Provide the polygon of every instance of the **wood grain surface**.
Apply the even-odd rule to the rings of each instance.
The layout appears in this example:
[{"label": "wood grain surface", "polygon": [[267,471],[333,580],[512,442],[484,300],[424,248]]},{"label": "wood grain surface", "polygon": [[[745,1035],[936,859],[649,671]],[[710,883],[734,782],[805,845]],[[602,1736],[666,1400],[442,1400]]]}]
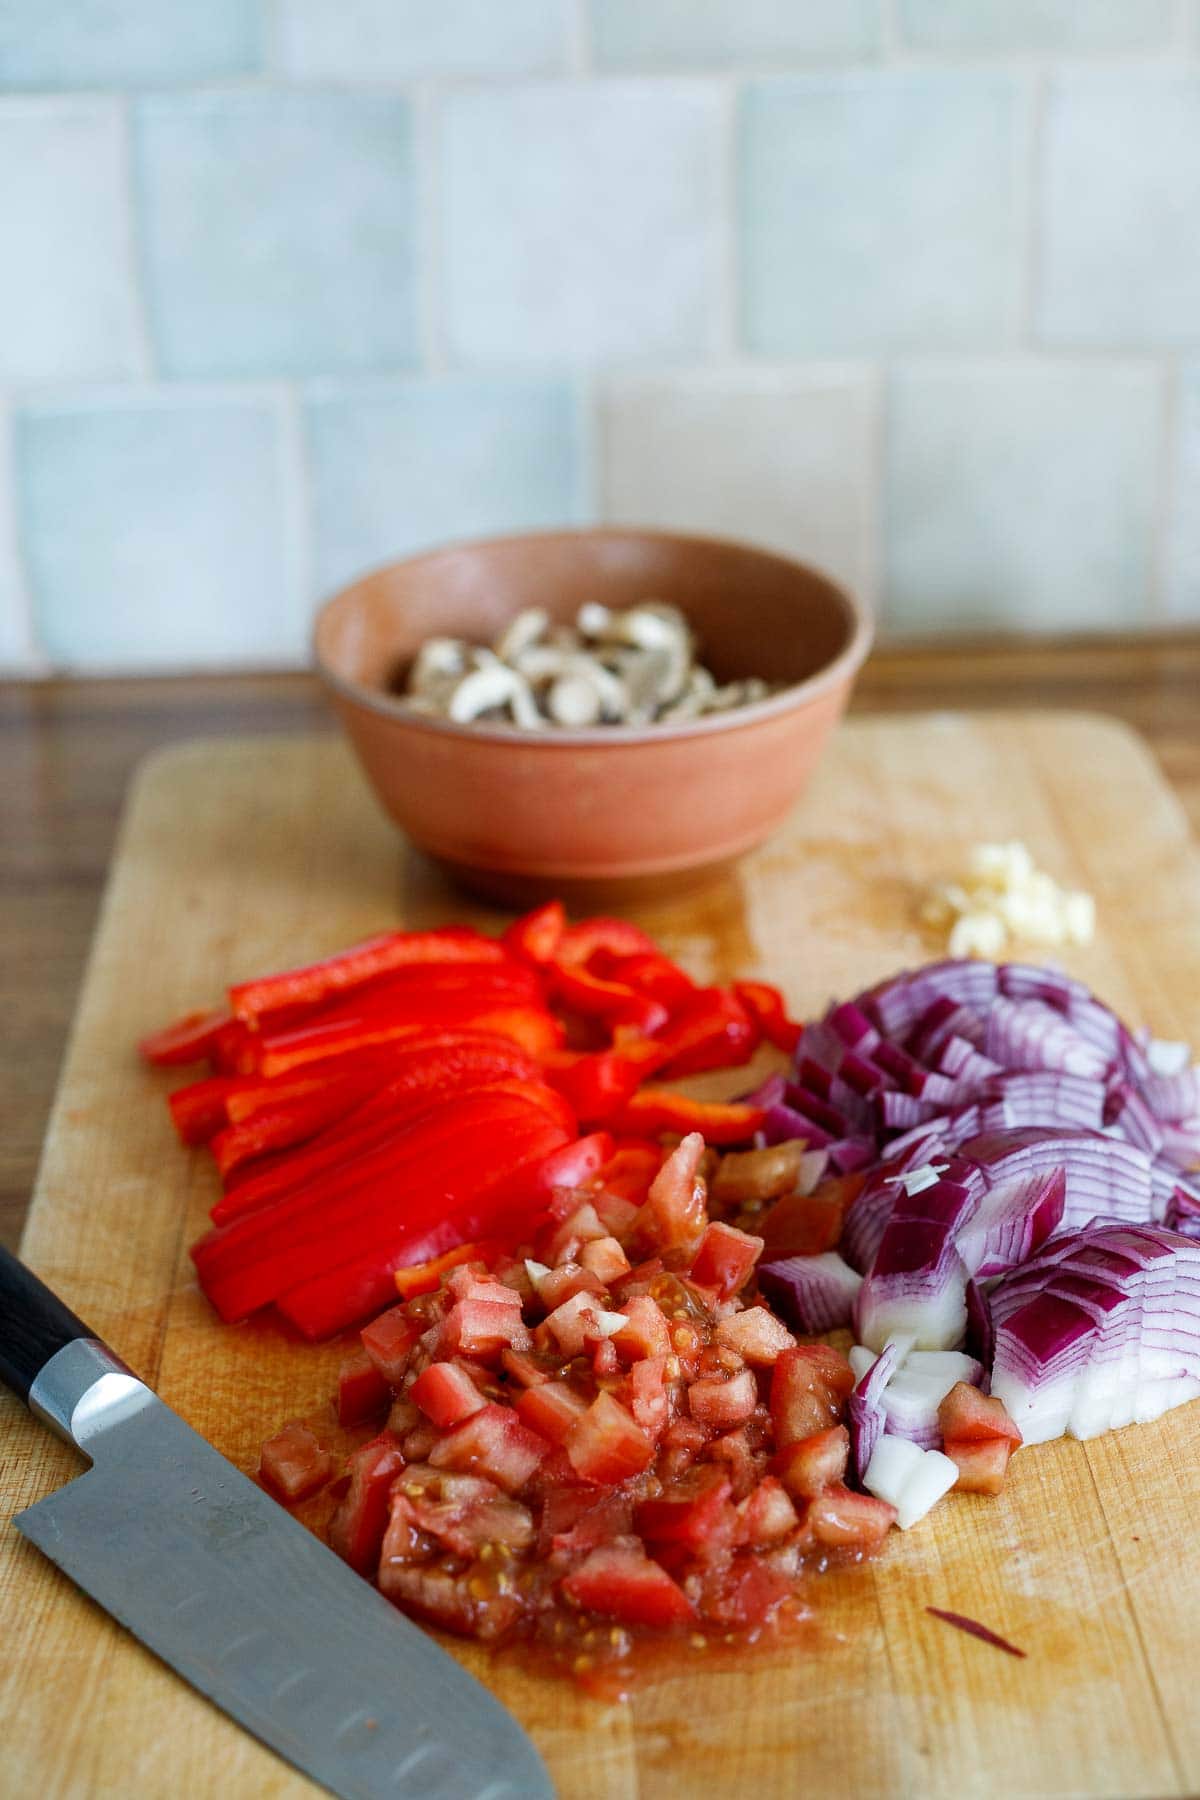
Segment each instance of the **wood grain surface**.
[{"label": "wood grain surface", "polygon": [[[894,1534],[879,1563],[813,1583],[811,1630],[789,1654],[706,1668],[704,1654],[621,1709],[586,1700],[564,1686],[462,1651],[532,1731],[566,1800],[735,1795],[1186,1795],[1200,1790],[1200,1715],[1191,1698],[1200,1632],[1200,1576],[1189,1548],[1200,1492],[1200,1405],[1088,1444],[1058,1443],[1019,1454],[1000,1500],[951,1499],[911,1535]],[[268,1428],[323,1401],[341,1350],[290,1345],[267,1324],[219,1328],[191,1280],[186,1246],[202,1229],[214,1186],[208,1165],[176,1144],[161,1098],[169,1083],[139,1067],[130,1048],[139,1033],[206,999],[236,976],[318,954],[393,921],[498,920],[454,895],[381,819],[339,743],[312,738],[187,746],[165,752],[141,771],[121,835],[25,1235],[26,1258],[189,1421],[247,1470]],[[843,729],[788,828],[744,864],[735,881],[639,917],[699,978],[762,974],[780,982],[801,1012],[936,951],[914,923],[917,894],[981,836],[1020,836],[1052,873],[1097,895],[1098,943],[1068,965],[1129,1017],[1170,1038],[1200,1037],[1200,863],[1182,811],[1138,739],[1109,721],[1060,715],[858,721]],[[0,1532],[0,1600],[4,1621],[0,1792],[44,1796],[296,1796],[312,1788],[183,1686],[5,1526]],[[0,1518],[77,1473],[77,1460],[4,1397],[0,1412]],[[969,1613],[1025,1648],[1014,1660],[928,1617],[927,1605]]]}]

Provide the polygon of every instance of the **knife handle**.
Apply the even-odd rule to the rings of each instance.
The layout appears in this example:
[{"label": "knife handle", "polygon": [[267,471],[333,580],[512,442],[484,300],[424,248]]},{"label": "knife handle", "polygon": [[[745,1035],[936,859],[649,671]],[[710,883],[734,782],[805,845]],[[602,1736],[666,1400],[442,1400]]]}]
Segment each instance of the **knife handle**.
[{"label": "knife handle", "polygon": [[63,1348],[77,1340],[95,1336],[29,1268],[0,1246],[0,1380],[27,1403],[31,1387],[44,1366]]}]

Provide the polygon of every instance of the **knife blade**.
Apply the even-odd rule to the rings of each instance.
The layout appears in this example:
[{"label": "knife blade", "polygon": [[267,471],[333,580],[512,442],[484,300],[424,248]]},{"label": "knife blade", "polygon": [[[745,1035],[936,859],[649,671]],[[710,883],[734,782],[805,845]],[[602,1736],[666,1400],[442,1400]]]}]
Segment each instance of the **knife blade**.
[{"label": "knife blade", "polygon": [[554,1788],[530,1739],[488,1690],[167,1407],[19,1261],[0,1249],[0,1377],[50,1426],[90,1458],[90,1470],[14,1518],[17,1529],[188,1682],[296,1767],[348,1800],[553,1800]]}]

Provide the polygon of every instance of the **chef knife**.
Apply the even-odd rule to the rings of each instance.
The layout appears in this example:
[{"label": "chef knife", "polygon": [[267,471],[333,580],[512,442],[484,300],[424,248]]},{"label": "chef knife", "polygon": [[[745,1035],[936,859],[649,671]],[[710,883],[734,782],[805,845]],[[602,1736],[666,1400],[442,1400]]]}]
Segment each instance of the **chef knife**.
[{"label": "chef knife", "polygon": [[348,1800],[553,1800],[553,1787],[529,1738],[485,1688],[165,1405],[24,1265],[0,1248],[0,1377],[39,1418],[91,1459],[91,1470],[15,1517],[14,1525],[94,1599],[194,1686],[295,1766]]}]

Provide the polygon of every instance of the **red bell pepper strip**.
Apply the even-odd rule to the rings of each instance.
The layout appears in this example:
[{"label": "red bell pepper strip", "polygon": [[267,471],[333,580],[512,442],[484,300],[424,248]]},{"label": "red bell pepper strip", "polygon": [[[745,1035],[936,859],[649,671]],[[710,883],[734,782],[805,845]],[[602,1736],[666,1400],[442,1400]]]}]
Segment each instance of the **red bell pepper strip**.
[{"label": "red bell pepper strip", "polygon": [[713,1069],[739,1066],[750,1059],[760,1040],[759,1028],[741,1002],[727,990],[718,986],[697,990],[662,1029],[655,1033],[655,1041],[663,1051],[661,1067],[664,1073],[673,1077]]},{"label": "red bell pepper strip", "polygon": [[384,1125],[390,1128],[428,1105],[464,1088],[485,1086],[502,1079],[535,1080],[539,1074],[537,1062],[508,1039],[484,1034],[455,1036],[448,1034],[441,1039],[415,1040],[409,1052],[396,1058],[388,1077],[351,1075],[325,1084],[319,1092],[301,1095],[277,1107],[256,1112],[249,1119],[218,1134],[211,1146],[223,1177],[251,1157],[321,1136],[321,1147],[355,1140],[365,1127]]},{"label": "red bell pepper strip", "polygon": [[803,1025],[788,1018],[784,999],[779,989],[767,983],[745,981],[735,983],[733,991],[756,1021],[764,1038],[775,1047],[790,1055],[795,1051],[803,1031]]},{"label": "red bell pepper strip", "polygon": [[[242,1318],[270,1301],[286,1300],[282,1309],[306,1334],[320,1335],[385,1302],[393,1270],[415,1256],[423,1260],[459,1242],[486,1236],[512,1242],[529,1231],[528,1170],[557,1148],[568,1135],[548,1120],[527,1120],[498,1127],[481,1146],[479,1134],[400,1175],[344,1196],[323,1208],[316,1222],[289,1219],[246,1251],[242,1245],[226,1268],[205,1270],[201,1244],[193,1250],[206,1294],[224,1319]],[[331,1268],[331,1243],[345,1248],[345,1263]]]},{"label": "red bell pepper strip", "polygon": [[672,1012],[685,1003],[695,991],[696,984],[679,966],[660,953],[643,952],[622,957],[598,956],[595,972],[632,988],[637,992],[659,1002]]},{"label": "red bell pepper strip", "polygon": [[244,1178],[229,1187],[210,1211],[217,1226],[323,1185],[330,1192],[345,1178],[350,1177],[365,1158],[384,1158],[401,1149],[404,1134],[432,1115],[442,1116],[455,1099],[491,1092],[539,1108],[557,1121],[572,1117],[559,1096],[541,1083],[495,1074],[485,1083],[473,1075],[465,1086],[451,1082],[437,1090],[395,1097],[384,1107],[375,1095],[351,1115],[292,1152],[272,1158],[259,1170],[246,1171]]},{"label": "red bell pepper strip", "polygon": [[708,1144],[727,1145],[745,1142],[763,1125],[766,1114],[763,1108],[747,1104],[696,1101],[665,1088],[650,1086],[642,1089],[626,1105],[616,1122],[618,1129],[641,1134],[668,1132],[684,1134],[700,1132]]},{"label": "red bell pepper strip", "polygon": [[229,991],[230,1004],[236,1017],[249,1022],[285,1008],[314,1005],[333,994],[358,987],[390,972],[422,964],[497,964],[507,960],[503,945],[470,928],[453,926],[434,931],[414,932],[394,931],[369,939],[323,961],[234,985]]},{"label": "red bell pepper strip", "polygon": [[663,1162],[665,1153],[661,1146],[648,1140],[617,1140],[613,1156],[600,1172],[598,1180],[602,1192],[640,1204],[645,1201],[649,1189]]},{"label": "red bell pepper strip", "polygon": [[464,1263],[478,1261],[490,1266],[501,1252],[501,1245],[486,1240],[461,1244],[455,1248],[431,1259],[396,1268],[393,1273],[394,1286],[403,1301],[424,1293],[435,1292],[441,1285],[444,1275]]},{"label": "red bell pepper strip", "polygon": [[615,957],[649,954],[658,957],[662,955],[660,948],[648,934],[627,921],[605,916],[597,916],[569,927],[563,935],[557,954],[557,961],[585,966],[601,951]]},{"label": "red bell pepper strip", "polygon": [[176,1131],[184,1144],[195,1145],[207,1142],[227,1124],[229,1100],[239,1085],[239,1077],[212,1076],[192,1083],[173,1092],[168,1098],[168,1105]]},{"label": "red bell pepper strip", "polygon": [[616,1049],[594,1052],[558,1051],[543,1061],[544,1078],[568,1100],[578,1119],[589,1124],[598,1123],[612,1117],[637,1090],[643,1081],[663,1064],[666,1056],[656,1040],[642,1039],[640,1035]]},{"label": "red bell pepper strip", "polygon": [[162,1029],[145,1037],[139,1042],[138,1049],[143,1059],[155,1066],[177,1066],[203,1060],[211,1055],[222,1029],[230,1023],[232,1014],[226,1009],[193,1012]]},{"label": "red bell pepper strip", "polygon": [[557,952],[566,928],[565,910],[561,901],[553,900],[517,919],[503,933],[501,941],[510,953],[522,961],[539,967],[549,963]]},{"label": "red bell pepper strip", "polygon": [[[386,1225],[412,1216],[416,1189],[436,1196],[443,1181],[443,1198],[449,1200],[455,1179],[467,1183],[463,1198],[470,1198],[472,1180],[490,1185],[498,1171],[527,1160],[540,1148],[543,1156],[575,1135],[573,1118],[559,1097],[532,1084],[512,1083],[462,1095],[431,1109],[382,1144],[331,1169],[321,1168],[312,1178],[280,1197],[209,1232],[191,1250],[203,1283],[251,1264],[311,1248],[318,1252],[318,1267],[327,1266],[339,1230],[345,1226],[347,1256],[356,1249],[353,1233],[360,1218],[383,1209]],[[307,1279],[306,1268],[295,1279]]]},{"label": "red bell pepper strip", "polygon": [[561,1027],[549,1012],[539,1006],[478,1003],[464,997],[452,1001],[444,998],[423,1015],[407,1017],[368,1013],[284,1032],[262,1034],[256,1041],[256,1072],[266,1076],[280,1075],[312,1061],[347,1055],[357,1055],[395,1041],[436,1030],[488,1032],[509,1038],[537,1057],[556,1048],[561,1039]]},{"label": "red bell pepper strip", "polygon": [[606,979],[579,965],[556,958],[547,971],[552,996],[568,1009],[589,1017],[597,1017],[613,1025],[629,1025],[646,1034],[652,1033],[668,1022],[669,1010],[660,1001],[639,993],[624,983]]}]

